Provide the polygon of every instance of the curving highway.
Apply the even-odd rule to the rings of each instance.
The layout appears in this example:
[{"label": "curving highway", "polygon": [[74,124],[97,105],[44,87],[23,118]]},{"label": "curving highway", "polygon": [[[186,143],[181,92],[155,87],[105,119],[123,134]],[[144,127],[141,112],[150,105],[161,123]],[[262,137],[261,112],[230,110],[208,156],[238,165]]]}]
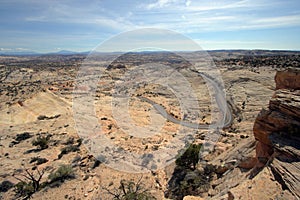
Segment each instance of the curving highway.
[{"label": "curving highway", "polygon": [[174,123],[191,128],[196,129],[207,129],[210,127],[221,128],[229,126],[232,122],[233,119],[231,111],[230,106],[228,106],[226,99],[225,94],[221,87],[219,87],[218,83],[214,81],[214,80],[205,73],[197,72],[205,79],[206,83],[210,84],[214,89],[214,95],[219,109],[222,115],[222,117],[217,123],[211,124],[200,124],[187,122],[183,120],[179,120],[175,118],[171,115],[166,112],[164,108],[164,107],[145,97],[143,97],[139,96],[138,98],[144,101],[149,103],[166,119]]}]

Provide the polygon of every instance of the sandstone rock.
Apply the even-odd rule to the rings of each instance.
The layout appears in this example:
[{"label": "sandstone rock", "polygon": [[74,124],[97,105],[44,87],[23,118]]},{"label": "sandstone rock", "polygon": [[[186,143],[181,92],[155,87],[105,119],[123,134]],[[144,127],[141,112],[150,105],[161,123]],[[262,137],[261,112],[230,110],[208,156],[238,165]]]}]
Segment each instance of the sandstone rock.
[{"label": "sandstone rock", "polygon": [[243,159],[238,165],[238,167],[245,169],[250,169],[254,167],[257,161],[258,160],[254,157],[247,157]]},{"label": "sandstone rock", "polygon": [[203,198],[195,196],[186,196],[182,199],[185,200],[205,200]]},{"label": "sandstone rock", "polygon": [[276,87],[276,89],[285,89],[283,88],[290,89],[295,89],[299,90],[300,88],[300,74],[299,70],[295,69],[289,69],[285,71],[277,72],[277,73],[275,77]]},{"label": "sandstone rock", "polygon": [[[299,116],[300,110],[300,106],[299,108],[300,102],[300,90],[293,91],[283,90],[277,90],[274,95],[272,99],[270,100],[270,104],[269,106],[271,110],[275,110],[288,116],[296,119],[299,124],[300,114]],[[300,78],[299,81],[300,83]]]},{"label": "sandstone rock", "polygon": [[277,73],[275,77],[276,85],[276,91],[269,103],[269,109],[265,110],[263,109],[257,117],[253,129],[255,139],[258,140],[256,147],[256,156],[257,160],[256,167],[260,168],[269,163],[275,178],[281,185],[283,190],[288,189],[296,198],[300,198],[300,120],[300,70],[290,69],[285,71]]},{"label": "sandstone rock", "polygon": [[299,157],[297,160],[293,160],[292,162],[281,161],[280,159],[274,159],[273,163],[271,164],[271,168],[274,175],[278,182],[281,184],[283,189],[287,189],[294,195],[299,199],[300,197],[300,162]]}]

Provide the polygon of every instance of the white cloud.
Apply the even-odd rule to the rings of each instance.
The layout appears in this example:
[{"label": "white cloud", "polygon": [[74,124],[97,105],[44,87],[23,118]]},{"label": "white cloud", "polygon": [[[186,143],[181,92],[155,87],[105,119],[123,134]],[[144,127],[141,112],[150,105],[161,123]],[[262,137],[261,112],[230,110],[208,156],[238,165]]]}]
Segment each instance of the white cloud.
[{"label": "white cloud", "polygon": [[191,5],[192,1],[190,0],[186,0],[185,4],[187,7]]},{"label": "white cloud", "polygon": [[0,48],[0,51],[11,51],[13,49],[9,48]]},{"label": "white cloud", "polygon": [[149,9],[161,8],[165,7],[177,1],[175,0],[158,0],[154,3],[152,3],[145,6],[146,9],[151,10]]},{"label": "white cloud", "polygon": [[193,41],[197,42],[198,45],[202,47],[201,48],[205,50],[220,49],[248,49],[250,45],[252,48],[253,49],[260,49],[265,47],[266,43],[265,41],[250,41],[232,40],[219,40],[221,41],[213,40],[202,40],[196,39]]},{"label": "white cloud", "polygon": [[255,2],[252,2],[252,3],[247,0],[241,0],[236,2],[222,1],[218,1],[205,3],[195,4],[192,6],[186,7],[187,11],[208,11],[219,10],[223,10],[239,8],[254,6],[257,7],[261,5],[259,4],[255,4]]},{"label": "white cloud", "polygon": [[18,47],[20,48],[15,48],[16,51],[28,51],[30,49],[24,48]]},{"label": "white cloud", "polygon": [[262,25],[268,27],[285,26],[296,25],[300,25],[300,15],[285,15],[287,16],[269,17],[257,19],[251,21],[251,24]]},{"label": "white cloud", "polygon": [[[9,40],[1,40],[2,47],[10,47],[12,48],[20,46],[31,48],[33,42],[42,44],[45,41],[51,44],[51,50],[58,46],[65,48],[63,43],[73,43],[70,41],[87,41],[91,47],[94,40],[97,42],[110,37],[114,34],[138,28],[144,28],[148,27],[168,29],[193,36],[213,32],[212,37],[223,37],[223,32],[225,31],[232,31],[232,35],[237,34],[238,31],[245,30],[244,33],[249,30],[255,30],[277,28],[283,30],[287,27],[300,27],[300,13],[296,8],[299,3],[294,0],[290,0],[289,3],[278,0],[203,0],[199,1],[187,0],[148,0],[148,4],[144,3],[140,4],[136,1],[120,2],[120,6],[115,6],[115,4],[109,1],[92,1],[87,3],[79,1],[63,1],[63,2],[48,0],[40,2],[31,0],[25,5],[35,8],[22,15],[24,20],[28,22],[45,22],[43,23],[25,23],[25,25],[31,24],[33,28],[8,30],[2,30],[2,34],[9,35],[15,35]],[[231,32],[227,32],[226,35],[231,38],[229,42],[211,41],[206,42],[205,45],[214,45],[220,47],[233,44],[237,46],[246,45],[251,45],[256,46],[261,44],[246,43],[236,40],[232,40]],[[54,28],[58,23],[60,28],[57,32]],[[52,29],[44,27],[50,25]],[[1,52],[6,48],[0,48]],[[17,37],[18,43],[14,42]],[[59,43],[57,38],[60,38]]]},{"label": "white cloud", "polygon": [[98,3],[84,5],[80,7],[76,7],[70,3],[62,3],[58,4],[51,4],[45,9],[39,13],[35,13],[25,18],[25,21],[34,22],[50,22],[71,24],[86,25],[98,26],[98,28],[102,28],[106,30],[108,29],[112,29],[117,31],[121,31],[130,30],[136,27],[135,25],[128,20],[126,20],[134,14],[130,11],[126,11],[126,15],[121,16],[120,14],[115,12],[111,10],[107,10],[96,4]]},{"label": "white cloud", "polygon": [[13,52],[13,51],[17,52],[30,51],[30,49],[26,48],[19,47],[15,48],[0,48],[0,51],[9,52]]}]

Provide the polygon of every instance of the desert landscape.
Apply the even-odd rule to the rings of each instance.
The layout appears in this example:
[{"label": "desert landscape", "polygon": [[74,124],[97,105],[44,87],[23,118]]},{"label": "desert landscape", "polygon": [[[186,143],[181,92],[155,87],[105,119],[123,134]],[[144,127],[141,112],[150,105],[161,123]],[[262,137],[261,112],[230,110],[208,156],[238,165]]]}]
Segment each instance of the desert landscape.
[{"label": "desert landscape", "polygon": [[[0,170],[0,199],[143,199],[182,199],[186,200],[207,199],[300,199],[300,142],[299,138],[300,122],[300,51],[238,50],[208,51],[209,61],[213,61],[213,68],[203,68],[194,66],[203,63],[202,52],[181,52],[190,62],[174,53],[164,52],[134,52],[126,54],[99,54],[95,60],[88,60],[89,54],[72,54],[66,55],[52,54],[23,56],[11,55],[0,55]],[[190,97],[181,75],[189,84],[194,96]],[[182,102],[187,102],[189,107],[185,108]],[[119,148],[109,149],[112,145]]]}]

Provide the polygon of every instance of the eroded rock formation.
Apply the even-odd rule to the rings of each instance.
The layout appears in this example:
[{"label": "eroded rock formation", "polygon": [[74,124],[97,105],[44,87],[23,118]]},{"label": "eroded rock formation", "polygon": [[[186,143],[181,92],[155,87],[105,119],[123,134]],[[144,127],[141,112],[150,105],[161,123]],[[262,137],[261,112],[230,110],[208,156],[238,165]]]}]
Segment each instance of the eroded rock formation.
[{"label": "eroded rock formation", "polygon": [[275,93],[269,103],[268,109],[263,109],[258,116],[256,120],[253,128],[255,139],[258,141],[256,147],[256,156],[257,160],[256,169],[262,168],[264,166],[269,165],[277,181],[281,184],[282,188],[290,191],[296,198],[300,198],[300,69],[289,69],[282,72],[277,72],[275,77],[276,87]]}]

